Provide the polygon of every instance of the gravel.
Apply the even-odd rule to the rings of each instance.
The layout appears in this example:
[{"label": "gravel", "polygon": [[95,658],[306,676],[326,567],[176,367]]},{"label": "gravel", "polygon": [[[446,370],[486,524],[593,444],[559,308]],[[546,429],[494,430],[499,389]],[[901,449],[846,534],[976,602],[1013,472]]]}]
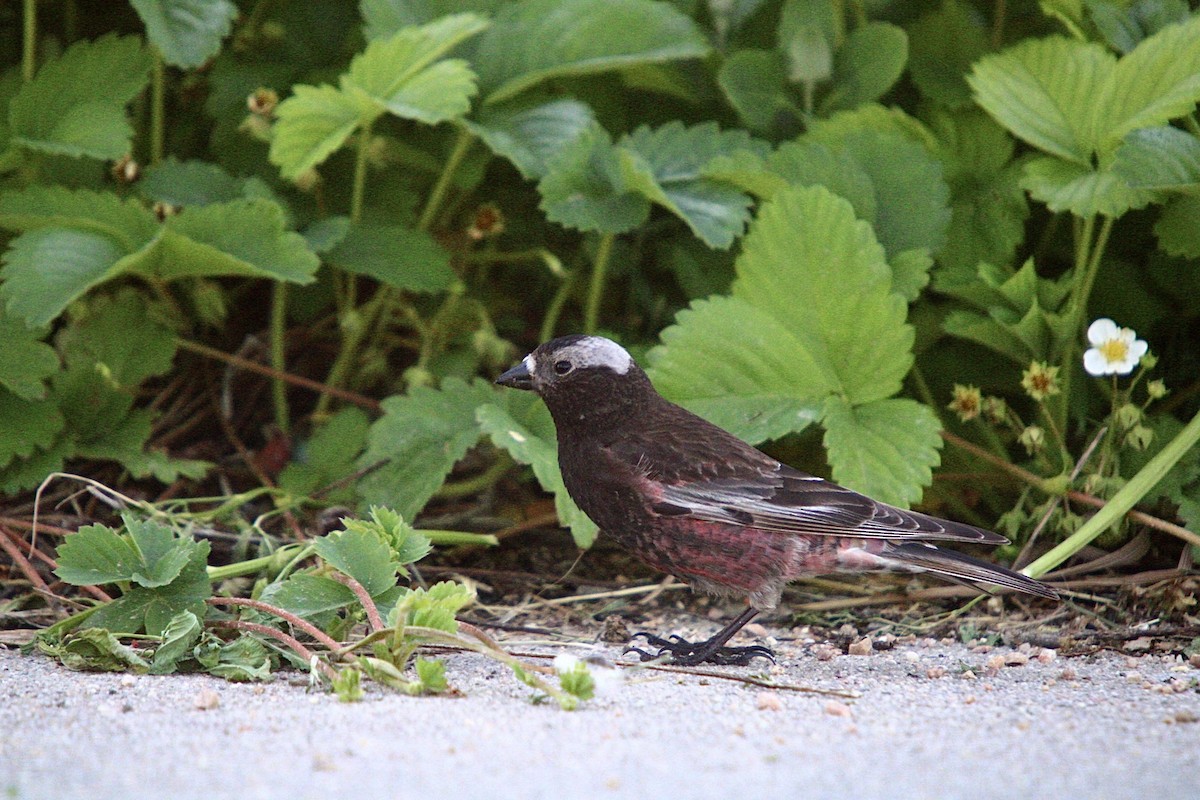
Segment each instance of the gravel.
[{"label": "gravel", "polygon": [[[919,640],[851,656],[824,644],[782,644],[770,681],[857,694],[851,699],[758,687],[725,679],[647,670],[621,670],[622,681],[574,713],[531,702],[532,692],[498,664],[472,654],[447,657],[448,675],[461,697],[410,698],[369,686],[365,701],[346,705],[327,693],[310,693],[296,676],[266,684],[235,684],[199,675],[154,676],[71,672],[47,659],[0,648],[0,796],[18,798],[329,798],[333,797],[580,798],[759,798],[771,796],[882,798],[1194,798],[1200,796],[1200,670],[1173,656],[1146,655],[1136,659],[1108,651],[1080,658],[1059,658],[1051,651],[999,647],[989,651]],[[729,676],[760,674],[764,667],[714,669]],[[616,660],[621,648],[602,646],[589,652]]]}]

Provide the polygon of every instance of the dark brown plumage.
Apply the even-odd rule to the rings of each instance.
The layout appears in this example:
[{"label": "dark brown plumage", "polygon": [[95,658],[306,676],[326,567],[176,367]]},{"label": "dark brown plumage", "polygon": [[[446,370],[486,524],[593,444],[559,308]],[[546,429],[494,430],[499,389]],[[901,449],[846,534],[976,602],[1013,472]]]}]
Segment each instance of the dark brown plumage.
[{"label": "dark brown plumage", "polygon": [[647,563],[709,593],[743,595],[751,607],[712,639],[698,644],[647,637],[652,644],[673,655],[676,663],[747,663],[754,655],[768,655],[764,648],[725,648],[723,644],[760,610],[774,608],[787,581],[814,574],[892,570],[925,571],[966,584],[989,583],[1045,597],[1057,597],[1051,588],[1016,572],[934,546],[933,540],[1002,545],[1008,540],[990,531],[886,505],[832,483],[784,465],[716,426],[661,397],[623,347],[599,336],[566,336],[543,344],[497,380],[499,384],[537,392],[549,408],[557,429],[560,467],[568,493],[602,530]]}]

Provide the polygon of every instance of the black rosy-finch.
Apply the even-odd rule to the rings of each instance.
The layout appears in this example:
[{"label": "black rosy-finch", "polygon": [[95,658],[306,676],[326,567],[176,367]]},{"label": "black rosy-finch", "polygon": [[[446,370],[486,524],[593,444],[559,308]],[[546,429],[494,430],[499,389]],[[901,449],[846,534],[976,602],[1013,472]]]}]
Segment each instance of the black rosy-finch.
[{"label": "black rosy-finch", "polygon": [[603,337],[570,335],[544,343],[496,380],[504,386],[536,392],[547,405],[557,429],[559,463],[566,488],[580,508],[608,535],[649,565],[712,594],[745,596],[749,607],[711,639],[697,643],[642,634],[658,653],[636,650],[645,659],[669,653],[676,664],[747,664],[753,657],[773,655],[763,647],[725,647],[726,642],[759,612],[777,606],[783,585],[799,577],[838,572],[921,571],[967,585],[991,584],[1048,598],[1058,597],[1051,587],[1020,574],[934,545],[934,541],[1003,545],[1008,539],[984,529],[896,508],[779,462],[718,427],[663,398],[624,348]]}]

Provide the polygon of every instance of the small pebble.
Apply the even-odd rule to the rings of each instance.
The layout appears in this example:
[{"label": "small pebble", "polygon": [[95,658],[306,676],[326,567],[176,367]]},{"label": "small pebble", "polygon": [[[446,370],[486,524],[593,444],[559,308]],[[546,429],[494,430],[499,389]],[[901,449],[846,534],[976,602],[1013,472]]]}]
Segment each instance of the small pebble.
[{"label": "small pebble", "polygon": [[217,708],[220,703],[220,697],[216,691],[209,689],[203,689],[195,697],[193,703],[194,707],[199,710],[211,710]]},{"label": "small pebble", "polygon": [[944,667],[936,666],[926,670],[926,677],[930,679],[939,679],[945,677],[947,671]]},{"label": "small pebble", "polygon": [[968,695],[963,698],[963,704],[967,705],[974,704],[977,700],[976,696],[972,694],[973,695]]},{"label": "small pebble", "polygon": [[811,652],[820,661],[830,661],[841,653],[840,649],[827,643],[820,643],[813,646]]},{"label": "small pebble", "polygon": [[870,637],[865,637],[850,644],[848,650],[848,654],[861,656],[870,655],[873,651],[873,645]]},{"label": "small pebble", "polygon": [[915,662],[920,660],[920,656],[917,652],[911,651],[905,651],[903,655],[906,660],[910,662]]},{"label": "small pebble", "polygon": [[1195,653],[1189,656],[1188,662],[1191,666],[1195,668],[1200,669],[1200,653]]},{"label": "small pebble", "polygon": [[1066,681],[1073,681],[1077,679],[1077,671],[1072,667],[1067,666],[1059,674],[1059,679]]},{"label": "small pebble", "polygon": [[1013,667],[1026,665],[1030,660],[1027,654],[1020,652],[1013,652],[1004,657],[1003,662],[1005,666]]},{"label": "small pebble", "polygon": [[127,674],[121,677],[120,684],[121,686],[126,688],[131,687],[135,684],[135,679],[133,675]]},{"label": "small pebble", "polygon": [[977,678],[976,673],[972,670],[969,669],[964,671],[960,674],[960,678],[969,680],[973,680]]},{"label": "small pebble", "polygon": [[758,692],[756,700],[756,705],[759,710],[778,711],[782,709],[783,705],[781,700],[778,694],[774,692]]},{"label": "small pebble", "polygon": [[1036,658],[1039,663],[1045,664],[1049,664],[1057,659],[1057,653],[1053,650],[1049,648],[1041,648],[1037,653]]},{"label": "small pebble", "polygon": [[852,717],[852,711],[849,706],[844,703],[834,700],[830,700],[825,705],[824,710],[826,714],[838,717]]},{"label": "small pebble", "polygon": [[742,628],[748,634],[754,637],[763,638],[768,636],[768,631],[764,626],[758,623],[749,623]]},{"label": "small pebble", "polygon": [[1005,665],[1005,656],[997,654],[990,657],[985,664],[985,674],[994,675]]}]

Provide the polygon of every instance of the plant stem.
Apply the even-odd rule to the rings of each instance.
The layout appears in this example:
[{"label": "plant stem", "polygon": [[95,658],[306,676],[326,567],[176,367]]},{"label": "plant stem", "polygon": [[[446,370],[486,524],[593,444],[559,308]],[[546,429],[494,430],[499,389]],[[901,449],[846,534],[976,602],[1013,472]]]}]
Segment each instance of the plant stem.
[{"label": "plant stem", "polygon": [[1004,31],[1006,19],[1006,0],[994,0],[993,22],[992,26],[990,43],[993,50],[999,50],[1003,42]]},{"label": "plant stem", "polygon": [[372,122],[366,122],[359,131],[349,213],[350,221],[352,225],[360,223],[361,219],[365,196],[365,187],[367,174],[369,150],[372,132]]},{"label": "plant stem", "polygon": [[36,69],[37,29],[37,17],[36,0],[24,0],[23,11],[22,69],[21,70],[22,80],[27,83],[33,79]]},{"label": "plant stem", "polygon": [[460,126],[450,154],[436,182],[432,188],[417,224],[418,229],[424,231],[430,230],[442,205],[456,173],[474,141],[475,137],[468,129]]},{"label": "plant stem", "polygon": [[558,321],[566,302],[569,297],[579,270],[574,270],[566,275],[549,303],[539,334],[539,341],[547,341],[552,338]]},{"label": "plant stem", "polygon": [[1062,354],[1060,376],[1061,389],[1060,400],[1056,405],[1056,423],[1061,431],[1067,431],[1067,412],[1070,404],[1072,377],[1076,370],[1076,362],[1088,301],[1115,218],[1106,216],[1094,241],[1095,216],[1085,219],[1076,242],[1075,275],[1075,284],[1072,294],[1068,337]]},{"label": "plant stem", "polygon": [[149,156],[151,164],[157,164],[162,160],[165,150],[165,66],[161,52],[156,48],[152,48],[153,58],[151,77],[151,122]]},{"label": "plant stem", "polygon": [[435,497],[441,499],[457,498],[474,495],[492,486],[512,468],[514,462],[505,452],[499,451],[495,462],[479,474],[460,481],[444,483],[435,493]]},{"label": "plant stem", "polygon": [[[271,329],[271,360],[273,368],[281,374],[286,371],[286,358],[285,349],[286,325],[287,285],[282,281],[276,281],[272,288]],[[272,392],[276,424],[282,433],[289,434],[290,424],[285,381],[277,375],[272,380]]]},{"label": "plant stem", "polygon": [[1115,523],[1150,491],[1200,439],[1200,414],[1197,414],[1176,436],[1093,516],[1070,537],[1025,568],[1023,572],[1032,577],[1038,577],[1053,569],[1075,554]]},{"label": "plant stem", "polygon": [[597,249],[585,308],[584,321],[584,333],[591,334],[596,332],[599,316],[599,309],[603,294],[606,273],[616,235],[612,233],[604,233],[601,238]]}]

